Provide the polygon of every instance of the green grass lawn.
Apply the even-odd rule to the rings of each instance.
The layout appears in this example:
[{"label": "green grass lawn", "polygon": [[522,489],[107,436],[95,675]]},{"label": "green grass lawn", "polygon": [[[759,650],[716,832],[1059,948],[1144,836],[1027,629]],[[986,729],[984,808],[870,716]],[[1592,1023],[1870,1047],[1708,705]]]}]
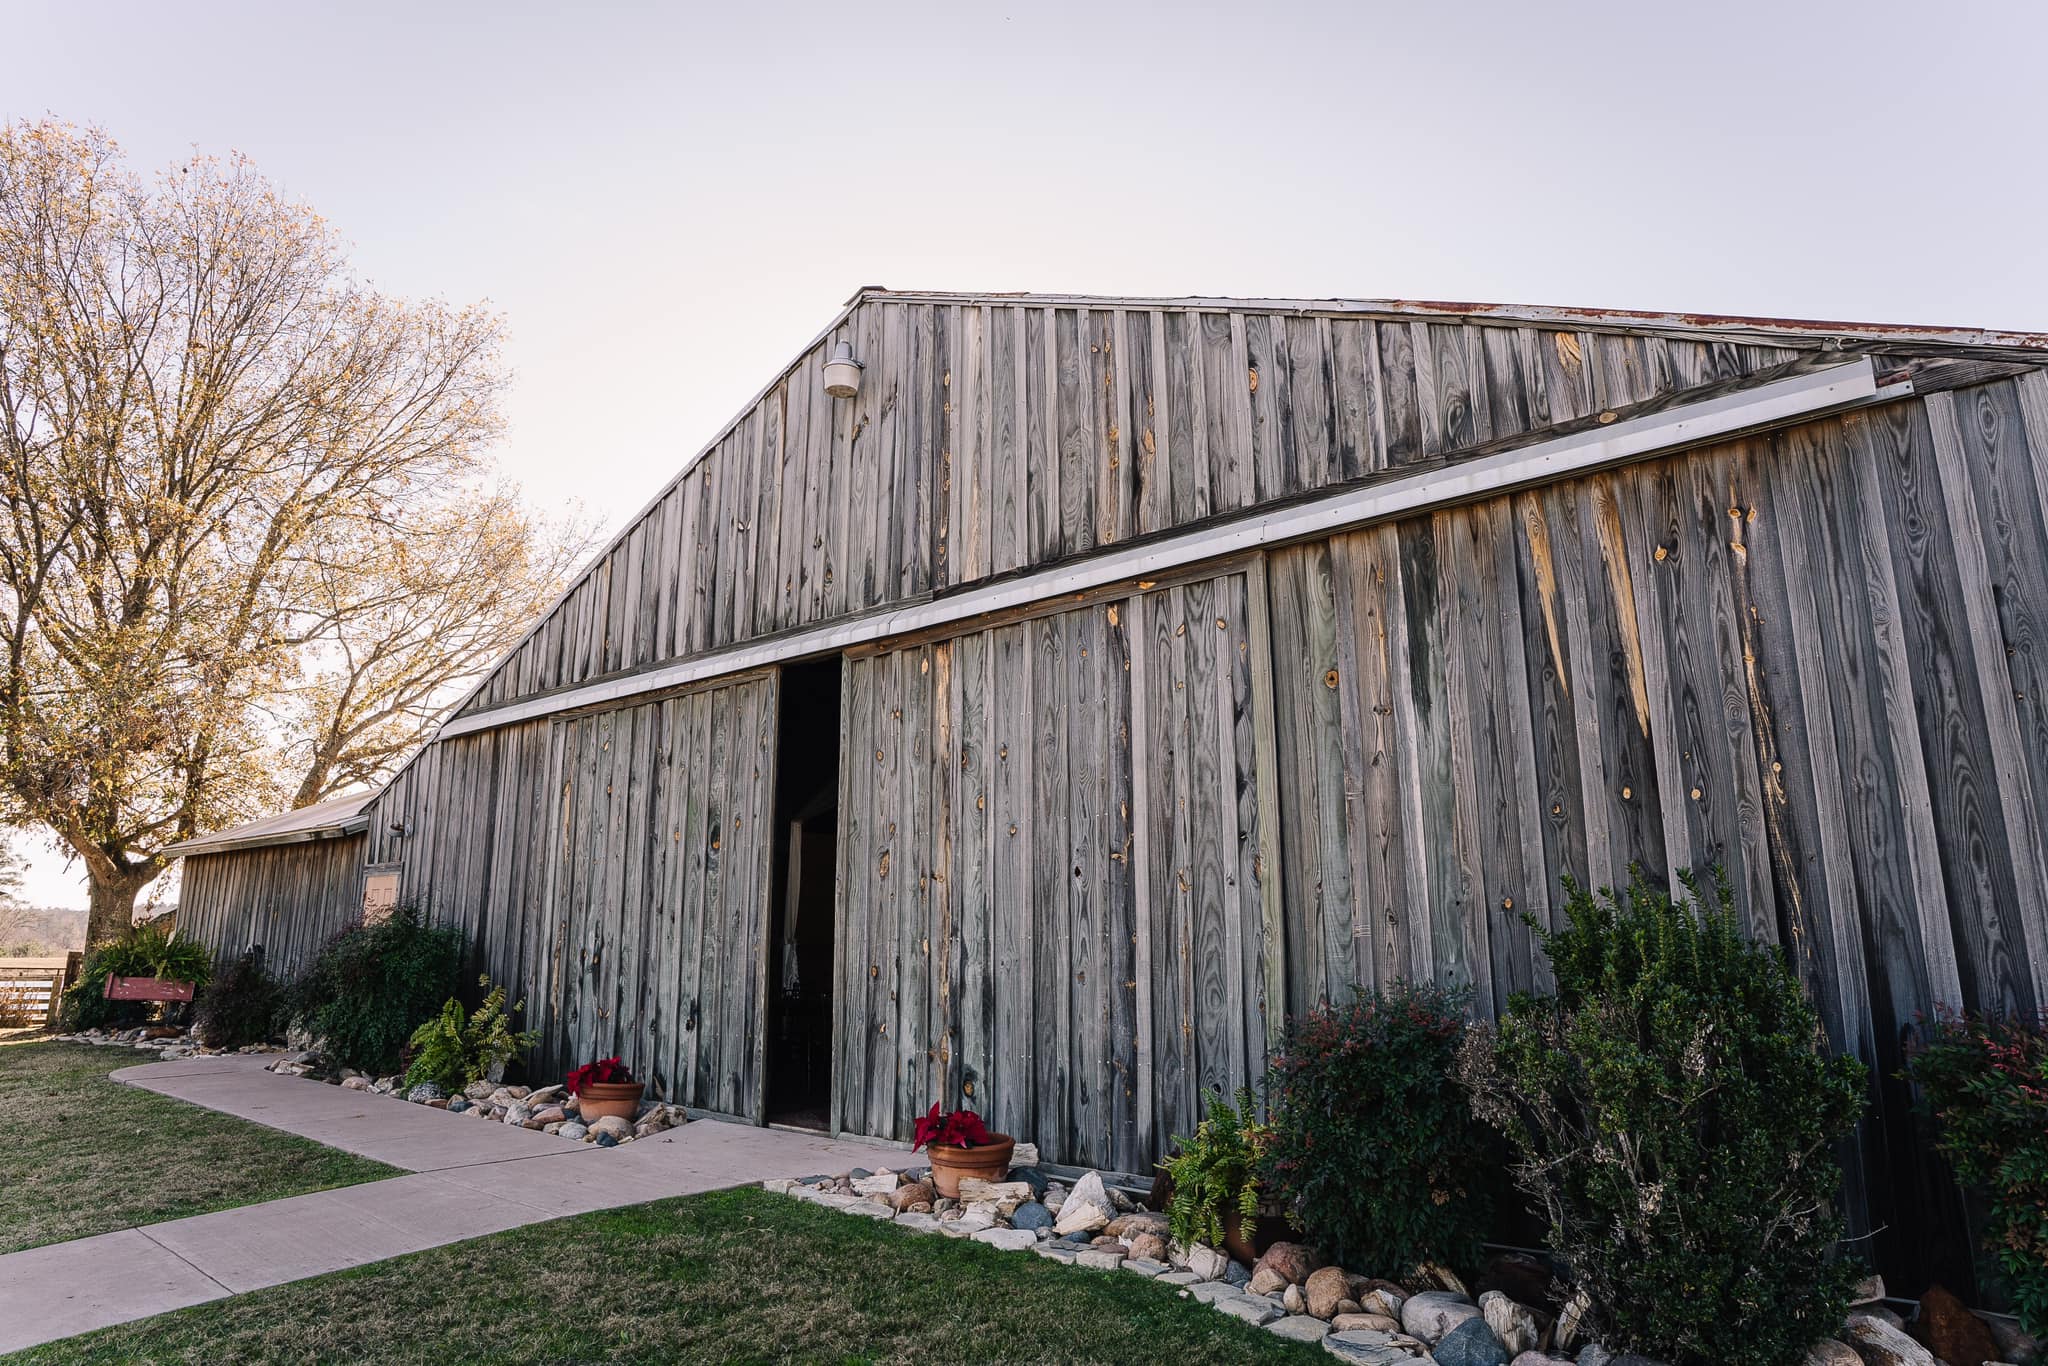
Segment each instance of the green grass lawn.
[{"label": "green grass lawn", "polygon": [[110,1080],[109,1071],[151,1060],[143,1053],[53,1041],[0,1046],[0,1253],[297,1194],[400,1175],[393,1167]]},{"label": "green grass lawn", "polygon": [[1322,1349],[1287,1343],[1125,1271],[1095,1272],[857,1218],[750,1188],[666,1201],[541,1224],[317,1279],[290,1284],[48,1345],[12,1359],[23,1362],[531,1362],[917,1362],[1328,1363]]}]

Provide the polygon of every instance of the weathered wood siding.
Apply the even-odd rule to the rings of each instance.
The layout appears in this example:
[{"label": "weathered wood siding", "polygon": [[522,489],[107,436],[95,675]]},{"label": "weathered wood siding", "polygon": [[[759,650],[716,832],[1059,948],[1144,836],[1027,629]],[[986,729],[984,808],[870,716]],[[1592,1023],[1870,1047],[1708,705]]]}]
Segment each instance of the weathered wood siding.
[{"label": "weathered wood siding", "polygon": [[[634,523],[470,699],[464,713],[944,590],[1422,461],[1434,460],[1781,364],[1801,354],[1794,346],[1455,320],[1332,313],[889,300],[869,299],[800,359]],[[821,366],[840,340],[867,366],[855,400],[826,397]]]},{"label": "weathered wood siding", "polygon": [[1233,1089],[1262,1075],[1273,1015],[1267,992],[1278,976],[1275,865],[1260,856],[1274,796],[1262,787],[1255,757],[1264,686],[1251,579],[1235,573],[850,661],[845,675],[835,1121],[844,1130],[902,1137],[932,1100],[978,1107],[999,1128],[1037,1141],[1050,1159],[1142,1170],[1172,1133],[1192,1130],[1201,1088]]},{"label": "weathered wood siding", "polygon": [[371,832],[371,858],[402,863],[401,900],[468,934],[475,966],[527,1002],[527,1022],[543,1030],[532,1064],[549,1072],[617,1053],[664,1098],[749,1117],[759,1117],[761,1020],[777,692],[773,676],[756,676],[649,702],[480,733],[429,747],[378,800]]},{"label": "weathered wood siding", "polygon": [[179,898],[179,931],[209,945],[223,962],[261,944],[269,970],[287,977],[305,968],[330,936],[361,917],[365,836],[356,835],[191,856],[183,861]]},{"label": "weathered wood siding", "polygon": [[1924,398],[1290,549],[1271,559],[1289,1008],[1402,976],[1469,983],[1486,1014],[1547,979],[1521,915],[1551,924],[1561,878],[1618,885],[1636,863],[1658,876],[1721,865],[1752,936],[1781,944],[1814,997],[1833,1041],[1870,1064],[1872,1116],[1850,1161],[1851,1216],[1906,1283],[1970,1276],[1962,1214],[1897,1081],[1904,1039],[1937,1004],[2031,1011],[2048,987],[2044,814],[2035,794],[2048,793],[2048,721],[2040,624],[2048,618],[2048,381],[2040,374]]}]

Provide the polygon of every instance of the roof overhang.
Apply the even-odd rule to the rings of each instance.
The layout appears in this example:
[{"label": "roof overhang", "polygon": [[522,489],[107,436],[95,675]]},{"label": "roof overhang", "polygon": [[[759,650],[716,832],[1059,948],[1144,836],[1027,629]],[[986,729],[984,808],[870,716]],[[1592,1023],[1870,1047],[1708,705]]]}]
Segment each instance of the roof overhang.
[{"label": "roof overhang", "polygon": [[362,834],[368,828],[369,818],[366,808],[375,795],[374,791],[350,794],[300,809],[263,818],[233,828],[170,845],[163,851],[167,856],[182,857],[318,841]]}]

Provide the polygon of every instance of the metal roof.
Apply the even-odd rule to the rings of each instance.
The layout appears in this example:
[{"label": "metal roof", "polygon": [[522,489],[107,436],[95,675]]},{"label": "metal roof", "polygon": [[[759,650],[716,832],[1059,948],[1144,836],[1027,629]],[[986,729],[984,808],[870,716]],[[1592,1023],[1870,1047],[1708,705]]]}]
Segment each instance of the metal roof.
[{"label": "metal roof", "polygon": [[372,790],[335,797],[323,802],[168,846],[163,853],[176,857],[342,837],[366,831],[368,819],[364,809],[377,794]]}]

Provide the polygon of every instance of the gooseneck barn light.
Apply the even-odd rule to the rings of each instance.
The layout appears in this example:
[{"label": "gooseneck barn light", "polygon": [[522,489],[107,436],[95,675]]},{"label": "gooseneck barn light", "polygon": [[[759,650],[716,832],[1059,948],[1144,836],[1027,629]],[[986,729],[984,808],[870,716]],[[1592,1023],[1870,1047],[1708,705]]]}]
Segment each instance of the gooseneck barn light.
[{"label": "gooseneck barn light", "polygon": [[852,398],[858,393],[863,365],[853,357],[850,343],[838,342],[831,358],[824,367],[825,388],[828,395],[837,398]]}]

